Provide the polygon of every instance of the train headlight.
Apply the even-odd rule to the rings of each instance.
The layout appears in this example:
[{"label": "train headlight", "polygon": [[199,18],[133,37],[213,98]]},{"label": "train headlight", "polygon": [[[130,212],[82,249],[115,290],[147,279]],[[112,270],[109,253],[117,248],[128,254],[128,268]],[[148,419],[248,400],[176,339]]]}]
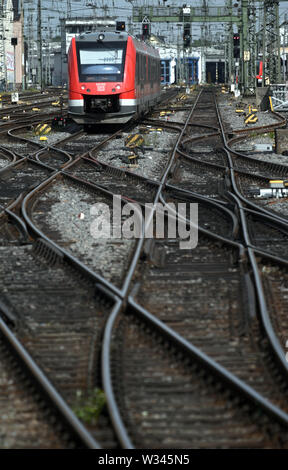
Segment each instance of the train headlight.
[{"label": "train headlight", "polygon": [[119,90],[120,90],[121,86],[118,84],[117,86],[116,84],[116,89]]},{"label": "train headlight", "polygon": [[81,87],[82,90],[85,90],[85,86],[83,84]]},{"label": "train headlight", "polygon": [[98,38],[101,42],[102,41],[105,39],[105,35],[103,34],[99,34]]}]

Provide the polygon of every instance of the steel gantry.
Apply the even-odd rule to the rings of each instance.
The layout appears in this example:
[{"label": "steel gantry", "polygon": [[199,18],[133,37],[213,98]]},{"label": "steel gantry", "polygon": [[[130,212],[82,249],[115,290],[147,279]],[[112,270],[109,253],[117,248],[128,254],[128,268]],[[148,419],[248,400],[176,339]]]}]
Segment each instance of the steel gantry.
[{"label": "steel gantry", "polygon": [[243,91],[245,95],[255,94],[256,85],[257,53],[256,28],[257,11],[256,8],[255,0],[242,0],[241,19],[241,52],[240,56],[241,60],[241,82],[243,85]]},{"label": "steel gantry", "polygon": [[279,2],[285,0],[241,0],[241,14],[235,14],[235,2],[231,0],[226,0],[226,6],[208,7],[205,1],[205,8],[199,7],[192,7],[185,5],[185,7],[163,7],[147,6],[133,7],[133,21],[142,23],[143,18],[148,18],[150,22],[163,22],[190,23],[195,22],[204,24],[205,22],[214,23],[227,23],[226,31],[228,32],[227,47],[227,52],[228,80],[230,83],[235,75],[235,64],[238,72],[238,61],[233,59],[233,32],[234,24],[240,36],[239,83],[241,89],[244,94],[255,94],[257,69],[257,37],[256,24],[258,13],[262,14],[262,27],[260,33],[258,31],[258,39],[260,36],[260,50],[262,50],[264,70],[269,78],[270,82],[279,82],[281,70],[280,63],[279,5]]},{"label": "steel gantry", "polygon": [[248,48],[250,56],[249,58],[248,65],[247,87],[248,91],[254,94],[257,84],[256,80],[257,70],[257,53],[256,30],[256,23],[257,17],[255,1],[253,0],[249,0],[248,11]]},{"label": "steel gantry", "polygon": [[[235,73],[235,63],[233,55],[233,26],[232,22],[228,22],[226,27],[227,33],[227,52],[228,74],[228,83],[232,83],[234,79]],[[232,1],[234,0],[226,0],[226,6],[232,15]]]},{"label": "steel gantry", "polygon": [[263,75],[268,77],[270,83],[281,83],[281,73],[280,50],[280,41],[279,18],[279,0],[264,0],[263,22],[262,33],[262,42],[263,64],[264,66]]},{"label": "steel gantry", "polygon": [[[143,23],[143,19],[147,19],[151,22],[164,23],[176,23],[184,25],[195,23],[201,23],[201,35],[203,38],[203,33],[207,30],[205,26],[208,23],[217,23],[228,24],[228,35],[229,37],[227,51],[225,49],[225,71],[226,69],[226,60],[228,65],[228,72],[229,82],[234,74],[233,47],[233,24],[237,24],[239,29],[241,22],[241,18],[235,12],[236,10],[232,0],[226,0],[226,5],[209,7],[207,1],[203,0],[203,3],[201,7],[193,7],[185,4],[183,7],[175,7],[135,6],[133,8],[132,18],[134,22]],[[205,38],[204,44],[206,44],[206,36]]]},{"label": "steel gantry", "polygon": [[141,6],[133,6],[133,21],[141,23],[143,18],[145,17],[149,18],[151,22],[179,22],[183,21],[183,16],[186,22],[197,22],[201,23],[206,21],[213,22],[223,22],[239,23],[240,20],[237,15],[231,15],[231,10],[226,6],[212,7],[208,7],[204,9],[201,7],[192,7],[184,5],[186,7],[169,7]]}]

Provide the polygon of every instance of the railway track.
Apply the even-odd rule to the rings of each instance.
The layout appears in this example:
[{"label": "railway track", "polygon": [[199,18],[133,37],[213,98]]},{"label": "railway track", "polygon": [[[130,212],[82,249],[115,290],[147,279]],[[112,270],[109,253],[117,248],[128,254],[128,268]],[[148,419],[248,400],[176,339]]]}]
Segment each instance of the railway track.
[{"label": "railway track", "polygon": [[[35,150],[13,165],[29,165],[48,173],[33,183],[35,187],[30,191],[27,185],[2,203],[1,243],[5,269],[1,274],[6,302],[20,341],[30,352],[75,414],[80,413],[85,432],[84,445],[90,447],[123,448],[287,448],[288,417],[286,400],[288,367],[285,358],[285,340],[287,328],[285,295],[287,271],[286,249],[287,235],[281,217],[268,217],[262,212],[254,213],[237,187],[235,174],[245,180],[253,178],[263,181],[271,167],[246,165],[230,153],[225,136],[232,131],[223,127],[213,94],[208,88],[178,109],[188,116],[183,127],[176,121],[159,121],[156,113],[152,123],[163,126],[158,143],[167,132],[166,147],[149,173],[139,155],[137,166],[130,166],[118,156],[127,135],[122,131],[114,135],[114,141],[101,135],[75,135],[73,139]],[[138,203],[140,212],[144,215],[144,203],[151,203],[150,219],[155,222],[160,206],[182,203],[187,210],[191,203],[198,204],[199,214],[198,243],[190,250],[181,249],[179,237],[169,238],[168,219],[164,219],[164,236],[146,240],[140,233],[140,238],[93,240],[88,236],[90,227],[89,210],[94,204],[104,204],[111,209],[114,195],[121,195],[119,202],[122,208],[129,203]],[[105,399],[98,421],[83,416],[85,405],[91,403],[93,393]],[[33,288],[34,278],[41,288],[42,298]],[[181,215],[186,227],[191,227],[189,217]],[[22,241],[17,240],[17,228],[22,234]],[[143,156],[151,151],[144,146]],[[121,220],[127,222],[128,212]],[[6,175],[11,174],[11,164]]]},{"label": "railway track", "polygon": [[[158,248],[152,250],[155,255],[155,266],[151,267],[151,261],[153,265],[153,258],[148,260],[146,267],[141,274],[135,277],[140,279],[139,297],[136,298],[145,310],[151,312],[158,317],[157,313],[164,324],[172,327],[173,331],[180,331],[181,337],[188,338],[190,343],[202,350],[206,348],[208,355],[213,358],[235,376],[242,379],[246,384],[250,382],[248,376],[252,379],[250,383],[254,390],[258,390],[261,395],[267,397],[270,402],[275,400],[274,394],[270,388],[263,384],[263,376],[270,377],[268,381],[273,386],[275,380],[273,371],[276,363],[273,363],[273,367],[269,369],[269,362],[273,361],[273,352],[264,348],[266,338],[261,333],[261,328],[252,319],[256,317],[255,306],[255,298],[253,302],[253,294],[252,284],[249,272],[242,272],[237,281],[237,269],[243,268],[244,264],[240,263],[241,256],[227,256],[227,253],[219,253],[219,259],[223,260],[232,259],[232,264],[230,268],[226,265],[223,270],[223,263],[221,269],[217,261],[211,265],[207,264],[207,259],[205,256],[205,248],[206,248],[208,256],[212,254],[217,256],[216,244],[213,248],[206,242],[202,248],[200,240],[198,243],[197,248],[193,250],[193,255],[189,262],[189,256],[182,255],[183,260],[181,264],[181,252],[177,246],[178,250],[173,247],[173,240],[170,245],[163,249],[163,243],[158,242]],[[134,425],[132,435],[137,434],[136,428],[142,425],[146,431],[146,425],[151,432],[152,429],[152,438],[149,445],[156,438],[157,418],[159,421],[159,428],[163,430],[163,423],[169,411],[169,406],[165,413],[161,407],[162,394],[159,391],[155,393],[153,402],[159,405],[150,411],[147,401],[145,403],[147,409],[141,421],[139,410],[135,410]],[[276,402],[282,409],[285,401],[286,377],[286,369],[282,377],[283,381],[281,386],[277,385],[275,390],[278,397],[274,403]],[[219,327],[220,336],[224,334],[225,324],[228,332],[228,337],[231,333],[231,343],[227,337],[222,342],[220,338],[215,336],[217,329],[216,325],[217,321],[212,312],[216,304],[216,313],[221,312]],[[199,291],[199,287],[197,281],[202,283],[209,282],[209,276],[211,281],[211,285]],[[177,430],[180,435],[183,428],[185,429],[185,418],[182,416],[181,424],[179,424]],[[209,303],[210,295],[207,300],[205,293],[212,291],[212,303],[205,306],[205,301]],[[246,317],[246,321],[241,314],[241,309],[245,304],[245,297],[247,303],[243,310],[247,316],[247,310],[249,311],[248,316],[250,319]],[[238,352],[235,351],[235,356],[232,360],[233,352],[233,345],[238,345],[243,341]],[[223,318],[223,313],[224,303],[228,313],[226,321]],[[214,439],[213,445],[210,441],[207,446],[218,447],[222,445],[218,442],[217,444]],[[225,278],[230,286],[226,292],[222,290],[225,284]],[[233,287],[239,289],[233,301]],[[157,389],[156,381],[150,367],[149,372],[153,376],[154,382],[154,388]],[[235,309],[235,317],[239,323],[235,324],[233,321],[233,309]],[[122,371],[125,376],[124,370],[130,369],[130,363],[128,362]],[[240,447],[247,446],[247,442],[242,442],[238,441]],[[212,323],[208,326],[205,322],[205,310],[207,313],[207,321]],[[134,347],[133,354],[129,356],[132,362],[136,353]],[[216,285],[219,278],[223,284],[222,287]],[[132,420],[131,414],[126,405],[126,413],[130,415],[130,420]],[[148,353],[144,354],[141,350],[141,357],[149,357]],[[228,438],[225,446],[234,445],[230,442]],[[216,301],[217,297],[216,290],[220,297],[218,305]],[[237,314],[236,299],[240,302]],[[207,409],[207,403],[203,403],[203,411]],[[202,447],[194,435],[197,443],[195,447]],[[253,447],[253,440],[249,439],[249,446]],[[275,442],[270,444],[267,443],[263,446],[277,445]],[[195,257],[198,262],[197,266],[193,266],[193,260],[195,264]],[[172,439],[177,440],[178,434],[174,434]],[[165,367],[162,366],[162,375],[164,376]],[[205,433],[205,427],[202,428],[200,434]],[[170,373],[169,378],[173,384],[173,378]],[[155,411],[160,407],[162,414]],[[238,282],[242,277],[242,287]],[[130,391],[125,387],[128,397]],[[168,428],[167,434],[171,433],[171,428]],[[236,274],[236,278],[233,278],[232,271]],[[248,434],[243,434],[244,441]],[[247,336],[245,341],[245,328],[247,328],[246,332]],[[181,323],[181,312],[184,317]],[[158,429],[157,438],[161,435]],[[197,250],[199,250],[199,260],[197,256]],[[143,345],[138,338],[137,343]],[[143,433],[140,439],[145,439]],[[189,330],[189,323],[191,319],[191,326]],[[222,353],[226,346],[226,353]],[[162,377],[158,371],[158,375],[160,375],[160,383]],[[176,280],[179,279],[179,288]],[[227,292],[232,293],[232,298]],[[197,311],[194,318],[193,312]],[[245,364],[242,370],[243,360]],[[216,238],[215,233],[211,236]],[[206,123],[212,121],[204,120]],[[152,290],[154,295],[150,296]],[[164,445],[162,440],[160,446]],[[265,361],[268,363],[265,368]],[[265,369],[261,370],[264,364]],[[133,398],[136,398],[132,391]],[[211,123],[215,126],[215,121]],[[114,383],[119,383],[116,379]],[[173,410],[175,416],[175,406]],[[228,437],[230,432],[226,432]],[[256,446],[263,445],[258,443]],[[159,267],[159,258],[161,261]],[[131,407],[131,398],[129,403]],[[143,404],[140,401],[139,406]],[[189,431],[186,431],[190,437]],[[161,301],[162,295],[164,300]],[[248,326],[251,322],[253,325]],[[194,432],[190,429],[191,434]],[[204,294],[205,300],[202,298]],[[253,351],[249,349],[251,346]],[[159,355],[159,347],[157,351]],[[165,386],[165,390],[169,388]],[[145,399],[143,393],[143,401]],[[174,407],[175,405],[175,397],[174,399]],[[267,361],[267,354],[269,358]],[[280,390],[282,386],[282,393]],[[119,397],[119,404],[121,402]],[[248,304],[250,308],[247,308]],[[170,319],[170,313],[172,318]],[[212,423],[208,423],[212,426]],[[169,443],[169,437],[167,442]]]},{"label": "railway track", "polygon": [[[44,371],[45,369],[48,373],[53,375],[53,382],[56,382],[57,387],[61,389],[61,394],[65,395],[65,390],[70,388],[67,385],[66,380],[69,375],[69,371],[59,369],[57,372],[59,357],[58,353],[59,351],[59,347],[63,350],[69,349],[69,346],[67,345],[63,347],[63,324],[59,325],[59,329],[57,332],[57,329],[53,331],[53,319],[52,321],[52,325],[45,329],[45,322],[46,314],[49,318],[49,323],[51,319],[50,313],[53,309],[53,304],[55,308],[53,301],[50,305],[47,301],[47,306],[48,310],[41,311],[41,307],[42,303],[38,295],[33,290],[31,284],[31,296],[32,302],[35,302],[37,306],[37,301],[40,301],[39,307],[38,309],[36,305],[37,312],[42,311],[39,318],[31,316],[31,310],[29,313],[29,308],[32,304],[32,312],[35,308],[34,303],[28,304],[24,303],[27,307],[27,317],[21,319],[21,325],[24,329],[19,328],[18,334],[22,337],[22,341],[32,350]],[[35,252],[39,251],[36,243],[36,249],[32,252],[34,253],[31,259],[31,253],[29,240],[26,240],[27,248],[28,252],[27,252],[21,256],[17,248],[17,253],[13,260],[13,257],[9,252],[7,253],[7,237],[8,239],[8,244],[11,243],[11,238],[14,240],[17,245],[17,236],[13,225],[12,235],[15,235],[15,241],[13,236],[11,237],[11,228],[8,223],[3,223],[3,232],[1,230],[1,235],[3,234],[3,245],[7,254],[8,258],[5,259],[3,263],[7,269],[7,273],[6,271],[4,277],[8,282],[9,287],[11,282],[8,274],[16,269],[17,270],[19,266],[23,264],[24,273],[28,272],[30,275],[30,280],[44,276],[42,287],[47,283],[49,284],[47,295],[50,296],[51,291],[55,291],[60,284],[63,283],[63,276],[65,278],[62,273],[60,277],[54,270],[53,273],[53,277],[55,280],[55,286],[51,285],[51,277],[47,279],[45,278],[46,274],[46,269],[43,269],[43,264],[38,273],[35,267],[35,259],[33,259],[33,256],[35,256]],[[27,172],[27,180],[25,177],[25,171],[23,171],[23,166],[29,167],[34,169],[29,173],[32,173],[34,178],[32,182],[34,186],[41,182],[41,175],[36,174],[41,170],[48,171],[48,173],[52,174],[53,166],[49,167],[50,161],[49,161],[47,166],[40,163],[46,151],[37,151],[33,150],[30,157],[22,158],[18,154],[12,158],[16,160],[16,163],[15,168],[10,166],[5,169],[6,179],[7,184],[6,187],[7,190],[7,186],[11,187],[11,181],[13,182],[15,178],[13,174],[17,173],[17,184],[15,184],[15,193],[8,195],[10,197],[5,199],[6,204],[5,208],[12,206],[14,207],[14,204],[10,204],[14,198],[18,199],[19,203],[19,198],[24,191],[30,186],[31,188],[31,181],[29,181],[29,177],[33,176]],[[117,444],[113,440],[113,431],[111,434],[111,425],[105,437],[105,430],[103,431],[105,420],[109,422],[109,418],[101,416],[100,421],[100,427],[102,427],[101,431],[102,435],[101,439],[103,447],[113,447]],[[19,292],[14,298],[12,293],[8,288],[9,293],[6,293],[6,299],[8,299],[12,307],[16,306],[20,300]],[[79,390],[82,395],[82,402],[89,399],[89,394],[90,389],[87,384],[87,383],[81,387],[86,390]],[[65,292],[67,292],[67,284],[62,290],[58,291],[58,299],[63,299],[60,301],[64,301],[65,297]],[[41,247],[41,242],[40,245],[40,256],[42,251],[49,253],[50,247]],[[69,398],[65,396],[66,400],[71,402],[73,406],[73,398],[74,400],[74,406],[77,397],[74,396]],[[20,269],[19,277],[16,283],[23,282],[23,273]],[[31,337],[31,331],[37,331],[37,340],[36,337],[33,341],[33,334]],[[95,446],[95,442],[92,437],[90,442],[88,442],[88,446]],[[51,341],[53,336],[55,339],[55,349],[53,346],[51,350]],[[48,261],[55,258],[55,253],[48,255]],[[77,342],[75,344],[75,337],[76,336],[72,335],[71,340],[71,345],[75,345]],[[73,361],[72,361],[70,374],[74,377],[75,370],[72,371],[73,367]],[[22,288],[23,294],[25,293],[25,298],[27,303],[28,298],[26,290]],[[75,396],[75,390],[77,390],[77,386],[74,383],[72,388]],[[91,360],[91,346],[88,353],[90,362]],[[82,150],[88,149],[86,148],[91,148],[91,145],[87,146],[83,146]],[[94,374],[92,363],[90,367],[92,375]],[[25,278],[25,284],[29,285],[29,280]],[[86,301],[86,297],[84,296],[83,300],[87,309]],[[72,284],[76,281],[73,278],[69,280]],[[41,327],[44,327],[45,333],[41,333]],[[95,287],[93,287],[91,293],[95,294]],[[74,302],[75,306],[79,307],[79,302]],[[71,349],[68,352],[70,358],[72,359],[71,354]],[[17,218],[16,213],[12,213],[14,217],[11,218]],[[99,429],[99,423],[97,424],[95,433],[97,434],[97,425]],[[56,155],[56,151],[52,149],[52,153]],[[18,183],[23,179],[23,185]],[[85,293],[88,286],[85,283]],[[78,292],[78,295],[83,297],[83,294]],[[107,309],[107,298],[106,300],[105,306]],[[9,209],[6,209],[6,214],[8,214]],[[74,327],[78,330],[80,328],[77,326]],[[95,331],[93,331],[92,335],[95,336]],[[16,194],[16,187],[18,188],[18,192]],[[70,311],[69,316],[71,313],[70,308],[66,311]],[[85,380],[87,380],[87,376],[85,374]],[[91,377],[91,381],[96,382]],[[65,161],[61,166],[64,165],[65,167]],[[59,302],[55,299],[56,304]],[[16,170],[21,170],[18,172],[14,171]],[[17,201],[16,199],[15,205],[17,205]],[[82,362],[78,365],[82,366]],[[93,424],[89,426],[93,428]],[[78,285],[80,280],[77,280]],[[21,292],[21,287],[18,286]],[[23,304],[25,311],[26,307]],[[71,333],[70,331],[69,336],[70,338]],[[95,166],[94,162],[91,163]],[[75,291],[76,299],[77,295]],[[56,356],[57,358],[55,363],[55,360]],[[70,158],[68,164],[71,160]],[[9,266],[8,259],[10,263]],[[13,266],[13,261],[15,263]],[[43,295],[45,295],[43,290]],[[32,159],[35,158],[35,161]],[[139,181],[136,182],[139,184]],[[3,221],[3,219],[3,212],[2,217]],[[77,313],[78,320],[79,318]],[[25,340],[25,336],[26,338],[26,343]],[[59,376],[59,379],[56,377]],[[87,445],[87,442],[84,443]],[[71,317],[69,321],[71,321]],[[89,391],[87,391],[88,387]],[[47,173],[46,176],[47,179]],[[111,174],[110,177],[111,180]],[[101,296],[101,290],[100,293]],[[76,347],[77,350],[77,344]],[[92,348],[93,351],[93,345]],[[21,442],[20,445],[21,448]]]}]

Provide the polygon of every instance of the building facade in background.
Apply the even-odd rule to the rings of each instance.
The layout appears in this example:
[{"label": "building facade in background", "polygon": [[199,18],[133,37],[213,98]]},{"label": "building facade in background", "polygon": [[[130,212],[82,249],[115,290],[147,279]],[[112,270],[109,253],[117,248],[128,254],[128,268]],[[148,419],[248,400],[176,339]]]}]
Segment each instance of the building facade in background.
[{"label": "building facade in background", "polygon": [[0,87],[1,91],[10,90],[22,87],[23,77],[23,62],[22,58],[23,44],[23,36],[22,32],[23,19],[19,9],[19,0],[2,0],[0,7]]}]

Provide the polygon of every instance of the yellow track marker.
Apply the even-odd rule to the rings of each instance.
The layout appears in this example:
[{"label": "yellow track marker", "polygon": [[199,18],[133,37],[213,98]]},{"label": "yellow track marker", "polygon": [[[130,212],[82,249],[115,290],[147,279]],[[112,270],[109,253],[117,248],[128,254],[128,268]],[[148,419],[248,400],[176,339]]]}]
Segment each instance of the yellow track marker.
[{"label": "yellow track marker", "polygon": [[258,121],[258,117],[254,114],[249,114],[246,118],[245,120],[245,124],[249,124],[254,123]]},{"label": "yellow track marker", "polygon": [[272,105],[272,100],[271,96],[269,96],[270,106],[272,113],[274,111],[273,104]]},{"label": "yellow track marker", "polygon": [[129,148],[141,147],[140,146],[144,143],[144,139],[141,134],[136,134],[134,135],[129,135],[126,140],[125,142],[125,146]]},{"label": "yellow track marker", "polygon": [[35,135],[43,135],[47,134],[51,131],[51,127],[47,124],[42,124],[42,123],[37,125],[34,131],[35,131]]}]

